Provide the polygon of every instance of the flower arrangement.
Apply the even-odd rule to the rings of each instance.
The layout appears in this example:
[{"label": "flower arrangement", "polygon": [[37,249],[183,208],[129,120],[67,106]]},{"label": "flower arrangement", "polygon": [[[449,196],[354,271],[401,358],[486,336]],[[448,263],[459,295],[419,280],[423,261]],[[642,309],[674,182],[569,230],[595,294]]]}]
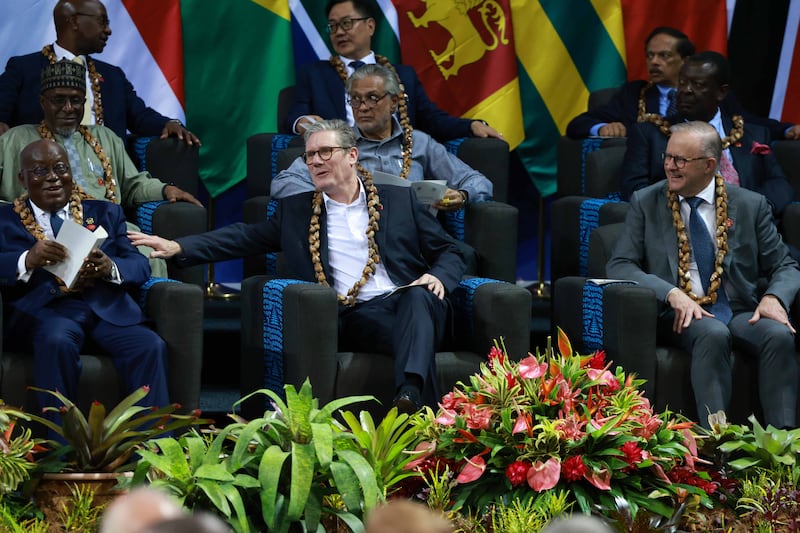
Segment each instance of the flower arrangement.
[{"label": "flower arrangement", "polygon": [[[642,382],[618,367],[612,371],[603,351],[584,356],[574,353],[564,332],[558,331],[558,353],[548,344],[543,354],[530,355],[518,362],[511,360],[500,345],[493,348],[479,372],[444,396],[437,414],[428,409],[419,427],[423,441],[417,448],[428,453],[409,464],[427,478],[448,471],[453,473],[452,507],[479,511],[492,504],[531,499],[550,489],[567,490],[582,512],[612,511],[619,497],[628,502],[634,515],[640,507],[667,517],[691,494],[705,506],[712,506],[708,493],[715,489],[705,473],[695,470],[696,446],[690,430],[694,423],[668,413],[656,414],[639,388]],[[675,470],[681,476],[669,476]]]}]

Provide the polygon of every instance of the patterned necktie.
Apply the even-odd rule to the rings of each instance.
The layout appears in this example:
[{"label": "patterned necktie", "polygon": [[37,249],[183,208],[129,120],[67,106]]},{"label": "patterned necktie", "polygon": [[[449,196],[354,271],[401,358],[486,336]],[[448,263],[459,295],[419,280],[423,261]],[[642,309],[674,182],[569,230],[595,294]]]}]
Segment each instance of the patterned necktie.
[{"label": "patterned necktie", "polygon": [[[715,268],[715,258],[716,252],[707,228],[700,214],[697,209],[704,200],[698,197],[686,198],[686,202],[690,207],[689,234],[690,242],[704,292],[708,294],[711,276]],[[726,324],[731,320],[732,312],[722,283],[717,292],[717,302],[711,306],[709,310],[719,320]]]},{"label": "patterned necktie", "polygon": [[665,116],[669,117],[673,116],[677,114],[677,91],[674,89],[670,89],[667,93],[667,99],[668,103]]},{"label": "patterned necktie", "polygon": [[50,213],[50,223],[52,231],[54,236],[57,236],[62,226],[63,222],[57,211]]},{"label": "patterned necktie", "polygon": [[732,164],[731,160],[724,150],[721,156],[719,167],[719,171],[726,183],[738,186],[740,185],[740,178],[738,172]]},{"label": "patterned necktie", "polygon": [[348,66],[352,68],[354,71],[357,70],[366,64],[362,61],[359,60],[348,62]]},{"label": "patterned necktie", "polygon": [[[82,125],[88,125],[92,124],[92,114],[90,106],[88,99],[84,102],[83,111],[83,116],[81,122]],[[80,64],[86,67],[86,64],[83,56],[76,56],[73,60],[73,62]]]}]

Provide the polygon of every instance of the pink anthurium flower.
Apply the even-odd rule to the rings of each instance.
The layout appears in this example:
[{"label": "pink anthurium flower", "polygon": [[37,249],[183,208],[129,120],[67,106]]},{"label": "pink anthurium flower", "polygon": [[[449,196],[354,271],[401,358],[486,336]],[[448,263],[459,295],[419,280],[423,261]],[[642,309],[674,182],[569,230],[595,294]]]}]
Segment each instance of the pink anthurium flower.
[{"label": "pink anthurium flower", "polygon": [[481,455],[476,455],[468,460],[461,472],[456,479],[456,483],[468,483],[479,479],[482,475],[486,468],[486,464],[485,461]]},{"label": "pink anthurium flower", "polygon": [[597,488],[601,490],[610,490],[610,486],[611,474],[607,468],[602,468],[598,470],[591,469],[587,472],[584,477],[588,481]]},{"label": "pink anthurium flower", "polygon": [[530,356],[520,361],[519,366],[520,377],[527,379],[535,379],[543,376],[547,369],[547,364],[545,363],[539,364],[538,360],[533,356]]},{"label": "pink anthurium flower", "polygon": [[561,473],[561,464],[558,458],[553,457],[544,462],[538,461],[534,463],[528,471],[527,478],[529,486],[535,491],[540,492],[553,488],[559,481]]},{"label": "pink anthurium flower", "polygon": [[529,422],[529,415],[522,413],[518,417],[512,430],[512,434],[523,433],[527,433],[530,427]]}]

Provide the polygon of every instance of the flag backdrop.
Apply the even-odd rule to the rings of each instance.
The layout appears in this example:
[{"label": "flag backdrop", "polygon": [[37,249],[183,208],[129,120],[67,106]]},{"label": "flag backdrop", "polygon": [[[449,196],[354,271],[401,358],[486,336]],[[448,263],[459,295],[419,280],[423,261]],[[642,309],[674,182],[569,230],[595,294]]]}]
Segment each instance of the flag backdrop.
[{"label": "flag backdrop", "polygon": [[[588,92],[645,76],[643,49],[645,36],[657,25],[672,25],[688,33],[699,49],[714,49],[730,54],[736,93],[748,108],[781,119],[800,123],[800,43],[797,36],[800,19],[800,0],[765,2],[757,0],[524,0],[376,0],[378,25],[374,43],[375,51],[415,66],[433,100],[452,113],[483,118],[503,132],[520,157],[538,190],[545,196],[555,191],[555,145],[570,118],[584,109]],[[305,62],[330,57],[323,0],[105,0],[114,33],[100,59],[121,66],[144,101],[165,115],[182,119],[202,138],[201,171],[206,187],[214,198],[245,178],[245,140],[252,133],[275,130],[277,93],[294,82],[294,67]],[[10,56],[30,53],[53,41],[52,10],[56,0],[2,0],[4,17],[0,18],[0,65]],[[453,53],[444,55],[452,40]]]}]

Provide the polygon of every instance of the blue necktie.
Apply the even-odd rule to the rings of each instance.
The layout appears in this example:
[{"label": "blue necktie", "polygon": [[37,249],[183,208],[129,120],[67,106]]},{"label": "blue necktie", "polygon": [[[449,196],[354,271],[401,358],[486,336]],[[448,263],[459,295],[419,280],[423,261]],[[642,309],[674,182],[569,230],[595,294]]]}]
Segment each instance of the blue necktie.
[{"label": "blue necktie", "polygon": [[359,60],[348,62],[348,66],[352,68],[354,71],[357,70],[366,64],[362,61]]},{"label": "blue necktie", "polygon": [[[700,214],[697,209],[704,200],[698,197],[686,198],[686,202],[690,207],[689,236],[696,264],[704,291],[708,294],[710,279],[715,267],[715,249],[706,226]],[[719,320],[726,324],[731,320],[732,312],[724,288],[721,284],[717,293],[717,302],[711,306],[709,310]]]},{"label": "blue necktie", "polygon": [[62,226],[63,222],[62,218],[58,214],[58,212],[51,212],[50,215],[50,222],[51,226],[54,236],[57,236]]},{"label": "blue necktie", "polygon": [[677,91],[674,89],[670,89],[667,93],[667,97],[668,103],[665,116],[668,117],[676,115],[678,111],[677,108]]}]

